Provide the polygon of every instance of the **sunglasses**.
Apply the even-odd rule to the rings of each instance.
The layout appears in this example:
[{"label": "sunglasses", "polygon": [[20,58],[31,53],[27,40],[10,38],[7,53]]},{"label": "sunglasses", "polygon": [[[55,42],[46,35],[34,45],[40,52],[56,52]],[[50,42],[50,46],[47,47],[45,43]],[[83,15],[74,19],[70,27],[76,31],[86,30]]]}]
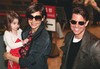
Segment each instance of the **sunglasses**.
[{"label": "sunglasses", "polygon": [[42,20],[42,16],[40,15],[35,16],[29,15],[27,16],[28,20],[33,20],[34,17],[36,21],[41,21]]},{"label": "sunglasses", "polygon": [[70,20],[70,23],[74,25],[78,22],[79,25],[84,25],[86,23],[84,21],[80,21]]}]

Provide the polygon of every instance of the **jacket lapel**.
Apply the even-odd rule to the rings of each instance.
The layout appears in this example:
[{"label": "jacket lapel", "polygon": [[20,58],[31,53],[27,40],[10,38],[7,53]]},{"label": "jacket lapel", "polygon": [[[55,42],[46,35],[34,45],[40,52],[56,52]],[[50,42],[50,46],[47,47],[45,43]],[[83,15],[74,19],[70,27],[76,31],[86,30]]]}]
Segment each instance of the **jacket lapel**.
[{"label": "jacket lapel", "polygon": [[76,57],[73,67],[73,69],[77,69],[78,64],[80,64],[80,62],[82,55],[85,55],[81,53],[83,52],[86,53],[88,53],[88,48],[87,47],[90,40],[89,33],[90,32],[86,31],[85,32],[83,36],[81,45]]},{"label": "jacket lapel", "polygon": [[[63,53],[65,54],[65,61],[62,62],[64,62],[62,68],[60,69],[66,69],[66,64],[68,56],[68,54],[70,46],[71,41],[73,37],[73,32],[72,32],[68,34],[66,38],[65,36],[65,41],[64,42],[65,44],[62,48]],[[70,39],[70,40],[69,41],[69,39]]]}]

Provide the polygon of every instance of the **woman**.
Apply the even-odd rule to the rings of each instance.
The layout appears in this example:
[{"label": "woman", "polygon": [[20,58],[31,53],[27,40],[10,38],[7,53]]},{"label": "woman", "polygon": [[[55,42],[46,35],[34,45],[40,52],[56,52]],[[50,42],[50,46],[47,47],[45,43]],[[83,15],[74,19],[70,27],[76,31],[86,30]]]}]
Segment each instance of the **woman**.
[{"label": "woman", "polygon": [[48,69],[47,60],[48,57],[51,49],[51,44],[50,40],[49,35],[45,28],[44,23],[43,23],[46,18],[46,12],[45,8],[42,4],[36,3],[34,3],[30,5],[26,11],[26,15],[28,22],[29,26],[22,32],[22,37],[23,39],[28,38],[29,38],[29,42],[26,44],[25,45],[25,46],[21,48],[19,52],[20,52],[21,56],[21,58],[20,58],[13,56],[10,54],[6,52],[5,54],[4,52],[4,57],[9,60],[13,61],[17,63],[19,63],[19,64],[21,68],[36,69]]}]

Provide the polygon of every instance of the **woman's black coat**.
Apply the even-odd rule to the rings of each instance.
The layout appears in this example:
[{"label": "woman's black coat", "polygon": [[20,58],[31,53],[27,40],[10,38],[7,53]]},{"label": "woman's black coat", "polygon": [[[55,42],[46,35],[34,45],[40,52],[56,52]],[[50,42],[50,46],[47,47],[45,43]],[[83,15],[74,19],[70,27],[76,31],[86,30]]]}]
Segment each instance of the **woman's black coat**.
[{"label": "woman's black coat", "polygon": [[[19,61],[20,67],[22,68],[26,67],[28,69],[48,69],[47,60],[48,57],[50,53],[51,49],[51,44],[50,40],[49,35],[45,28],[44,23],[41,23],[40,27],[39,28],[35,33],[32,38],[32,39],[29,50],[25,58],[20,58]],[[31,29],[29,26],[27,29],[23,31],[22,36],[23,39],[27,38],[28,34]]]}]

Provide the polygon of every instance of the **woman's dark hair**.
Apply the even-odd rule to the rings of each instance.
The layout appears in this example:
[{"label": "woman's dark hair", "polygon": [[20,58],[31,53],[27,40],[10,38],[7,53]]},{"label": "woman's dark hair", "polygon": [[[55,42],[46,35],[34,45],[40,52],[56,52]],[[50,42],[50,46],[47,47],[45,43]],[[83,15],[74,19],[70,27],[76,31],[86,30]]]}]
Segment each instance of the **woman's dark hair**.
[{"label": "woman's dark hair", "polygon": [[45,15],[45,20],[47,17],[47,15],[45,7],[42,3],[31,3],[31,5],[27,8],[26,13],[26,17],[32,13],[34,13],[38,11],[40,11],[43,18]]},{"label": "woman's dark hair", "polygon": [[87,20],[85,21],[89,20],[89,14],[84,5],[80,4],[79,4],[75,6],[74,7],[72,13],[73,15],[73,13],[82,15],[83,17],[84,18]]},{"label": "woman's dark hair", "polygon": [[6,19],[7,21],[5,27],[6,30],[11,31],[11,24],[15,18],[19,20],[19,24],[21,20],[21,19],[19,14],[16,12],[12,10],[8,11],[7,11],[6,15]]}]

